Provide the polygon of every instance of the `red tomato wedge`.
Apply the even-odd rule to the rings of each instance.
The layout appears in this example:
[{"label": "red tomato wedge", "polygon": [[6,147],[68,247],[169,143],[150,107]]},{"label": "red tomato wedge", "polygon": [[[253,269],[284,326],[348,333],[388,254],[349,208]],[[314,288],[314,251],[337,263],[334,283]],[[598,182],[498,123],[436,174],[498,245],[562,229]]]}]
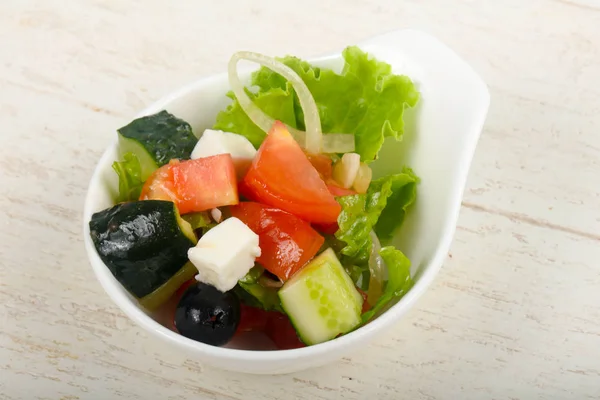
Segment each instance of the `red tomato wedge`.
[{"label": "red tomato wedge", "polygon": [[252,195],[252,193],[243,180],[242,180],[238,182],[238,191],[240,198],[249,199],[251,199]]},{"label": "red tomato wedge", "polygon": [[243,181],[249,199],[273,206],[293,214],[309,222],[328,223],[335,222],[342,208],[330,192],[318,172],[288,131],[283,123],[277,121],[260,147]]},{"label": "red tomato wedge", "polygon": [[363,298],[363,303],[361,312],[363,313],[369,310],[371,307],[367,300],[368,296],[367,292],[365,292],[359,288],[357,286],[356,290],[360,293]]},{"label": "red tomato wedge", "polygon": [[287,315],[281,313],[276,311],[267,311],[257,308],[248,306],[242,303],[241,305],[240,322],[236,331],[236,335],[240,335],[246,332],[262,332],[272,340],[278,349],[282,350],[305,347],[305,344],[300,341],[294,328]]},{"label": "red tomato wedge", "polygon": [[313,166],[317,171],[322,179],[325,181],[331,178],[333,169],[333,163],[332,159],[328,156],[323,154],[313,154],[305,152],[308,159]]},{"label": "red tomato wedge", "polygon": [[271,312],[265,327],[265,333],[275,344],[278,349],[283,350],[305,347],[305,345],[299,338],[288,316],[278,312]]},{"label": "red tomato wedge", "polygon": [[234,205],[239,202],[235,170],[233,161],[229,154],[222,154],[209,157],[183,161],[174,160],[154,172],[145,183],[139,200],[171,200],[177,205],[180,214],[203,211],[221,206]]},{"label": "red tomato wedge", "polygon": [[262,309],[257,308],[249,306],[241,302],[240,307],[240,321],[237,329],[235,334],[239,334],[245,332],[264,332],[270,313]]},{"label": "red tomato wedge", "polygon": [[146,181],[141,191],[140,200],[162,200],[175,201],[177,198],[177,194],[173,182],[173,176],[171,166],[180,162],[177,160],[173,160],[168,164],[161,167],[152,173]]},{"label": "red tomato wedge", "polygon": [[337,223],[332,223],[330,224],[312,224],[313,227],[319,232],[328,235],[333,235],[338,231],[339,227]]},{"label": "red tomato wedge", "polygon": [[288,279],[314,257],[324,242],[324,238],[306,222],[287,212],[265,205],[253,202],[243,202],[230,208],[231,215],[241,220],[254,232],[259,236],[259,245],[261,249],[261,255],[256,261],[266,269],[284,281]]}]

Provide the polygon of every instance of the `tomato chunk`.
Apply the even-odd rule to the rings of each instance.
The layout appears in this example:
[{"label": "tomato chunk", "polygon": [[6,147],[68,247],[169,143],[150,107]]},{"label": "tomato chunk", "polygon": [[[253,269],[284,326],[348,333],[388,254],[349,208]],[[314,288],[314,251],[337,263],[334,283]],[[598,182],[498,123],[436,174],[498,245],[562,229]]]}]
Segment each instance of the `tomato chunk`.
[{"label": "tomato chunk", "polygon": [[276,311],[267,311],[257,308],[248,306],[242,303],[241,306],[241,316],[236,335],[242,334],[246,332],[262,332],[272,340],[277,348],[281,350],[305,347],[298,337],[296,332],[287,315],[281,313]]},{"label": "tomato chunk", "polygon": [[356,290],[360,293],[363,298],[362,313],[367,312],[371,307],[367,300],[368,296],[367,292],[364,291],[357,287]]},{"label": "tomato chunk", "polygon": [[305,152],[308,159],[313,166],[317,171],[322,179],[325,181],[332,177],[333,165],[333,161],[329,156],[322,154],[313,154]]},{"label": "tomato chunk", "polygon": [[219,206],[234,205],[239,202],[235,170],[233,160],[229,154],[222,154],[209,157],[183,161],[173,160],[153,173],[145,183],[139,200],[171,200],[177,205],[179,212],[183,214],[208,210]]},{"label": "tomato chunk", "polygon": [[306,222],[291,214],[279,209],[254,202],[242,202],[238,205],[230,208],[231,215],[239,219],[259,236],[259,245],[261,249],[261,256],[256,260],[260,265],[284,281],[288,279],[314,257],[324,242],[324,238]]},{"label": "tomato chunk", "polygon": [[328,235],[334,235],[339,229],[339,227],[337,223],[332,223],[330,224],[312,224],[313,227],[319,232]]},{"label": "tomato chunk", "polygon": [[173,182],[173,176],[171,166],[180,162],[177,160],[172,160],[169,164],[165,165],[153,172],[146,181],[141,191],[140,200],[166,200],[175,202],[177,195]]},{"label": "tomato chunk", "polygon": [[252,200],[273,206],[293,214],[309,222],[331,223],[336,221],[341,209],[334,197],[329,191],[325,183],[300,147],[287,130],[284,124],[277,121],[260,147],[244,180],[244,186],[247,190],[247,197]]},{"label": "tomato chunk", "polygon": [[240,321],[237,329],[236,334],[239,334],[245,332],[264,332],[266,327],[270,312],[264,310],[259,308],[249,306],[241,302],[240,307]]},{"label": "tomato chunk", "polygon": [[305,347],[305,345],[299,338],[288,316],[278,312],[272,312],[266,323],[265,332],[268,337],[273,341],[278,349],[283,350]]}]

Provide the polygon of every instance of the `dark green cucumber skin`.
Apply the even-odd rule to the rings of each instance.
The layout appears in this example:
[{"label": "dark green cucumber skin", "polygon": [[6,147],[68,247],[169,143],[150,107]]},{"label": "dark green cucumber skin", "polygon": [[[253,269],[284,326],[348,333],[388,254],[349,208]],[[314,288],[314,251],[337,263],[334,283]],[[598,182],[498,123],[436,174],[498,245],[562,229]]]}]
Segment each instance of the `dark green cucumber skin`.
[{"label": "dark green cucumber skin", "polygon": [[177,273],[188,260],[187,250],[195,244],[183,233],[178,224],[176,208],[172,201],[146,200],[119,204],[97,213],[93,214],[89,224],[91,237],[98,253],[117,280],[136,297],[140,298],[152,292]]},{"label": "dark green cucumber skin", "polygon": [[154,160],[158,167],[165,165],[172,159],[178,159],[182,160],[189,159],[192,151],[198,140],[193,134],[191,126],[186,122],[163,110],[155,114],[136,119],[127,125],[117,130],[120,134],[126,138],[135,140],[143,146]]}]

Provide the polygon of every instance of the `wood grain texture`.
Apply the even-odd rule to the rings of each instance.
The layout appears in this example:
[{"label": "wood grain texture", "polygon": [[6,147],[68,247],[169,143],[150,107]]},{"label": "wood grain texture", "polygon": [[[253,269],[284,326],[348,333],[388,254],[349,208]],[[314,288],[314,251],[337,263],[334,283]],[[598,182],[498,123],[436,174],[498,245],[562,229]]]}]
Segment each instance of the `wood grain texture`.
[{"label": "wood grain texture", "polygon": [[[276,1],[179,2],[87,0],[3,0],[0,5],[0,237],[0,399],[280,399],[367,399],[600,399],[600,51],[600,5],[599,1],[552,0],[458,1],[432,0],[384,2],[358,0],[286,2]],[[453,246],[442,272],[414,309],[385,336],[358,353],[326,367],[285,376],[249,376],[213,370],[174,354],[131,323],[111,302],[94,278],[81,242],[81,214],[86,187],[95,164],[117,129],[141,108],[188,81],[223,70],[232,51],[250,49],[275,55],[292,54],[307,57],[337,49],[375,34],[403,27],[424,29],[441,38],[474,66],[490,86],[493,104],[474,161]]]}]

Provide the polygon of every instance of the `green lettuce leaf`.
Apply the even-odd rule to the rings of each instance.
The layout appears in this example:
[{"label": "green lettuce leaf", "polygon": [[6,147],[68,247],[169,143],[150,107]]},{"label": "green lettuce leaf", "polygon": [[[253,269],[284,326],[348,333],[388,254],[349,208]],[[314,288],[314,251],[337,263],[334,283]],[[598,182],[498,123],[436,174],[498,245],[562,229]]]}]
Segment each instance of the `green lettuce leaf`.
[{"label": "green lettuce leaf", "polygon": [[337,201],[341,204],[342,210],[338,218],[339,230],[334,234],[337,239],[343,241],[347,245],[339,251],[344,255],[353,259],[355,263],[365,262],[368,258],[372,244],[369,234],[371,230],[375,231],[381,242],[385,242],[390,239],[403,222],[407,208],[414,202],[416,195],[416,186],[418,179],[410,169],[406,168],[402,173],[387,176],[373,181],[368,188],[367,193],[348,196],[338,197]]},{"label": "green lettuce leaf", "polygon": [[181,216],[183,219],[190,224],[193,230],[204,228],[214,223],[210,217],[209,212],[205,211],[200,212],[190,213]]},{"label": "green lettuce leaf", "polygon": [[204,211],[202,212],[198,212],[186,214],[181,216],[184,220],[190,224],[191,228],[195,231],[199,230],[202,236],[211,229],[217,225],[211,218],[208,211]]},{"label": "green lettuce leaf", "polygon": [[387,243],[393,236],[403,223],[407,210],[415,202],[417,191],[417,186],[419,179],[410,168],[404,168],[402,173],[385,177],[374,181],[372,184],[373,188],[369,188],[369,190],[375,190],[378,185],[383,186],[384,182],[390,182],[390,187],[391,193],[387,199],[386,204],[374,228],[375,232],[382,243]]},{"label": "green lettuce leaf", "polygon": [[259,283],[259,278],[263,275],[264,269],[259,266],[254,266],[243,278],[239,280],[235,288],[234,286],[234,291],[243,302],[250,306],[261,308],[268,311],[273,310],[283,312],[277,292],[277,288],[265,287]]},{"label": "green lettuce leaf", "polygon": [[384,188],[385,192],[371,192],[369,191],[365,194],[347,196],[336,198],[343,208],[338,218],[338,224],[339,228],[335,235],[337,239],[346,243],[345,247],[341,249],[340,253],[359,263],[364,262],[368,259],[371,246],[371,239],[369,235],[385,206],[386,200],[391,193],[388,185]]},{"label": "green lettuce leaf", "polygon": [[[383,143],[385,137],[391,136],[400,140],[404,130],[403,112],[406,108],[415,106],[419,98],[419,94],[411,80],[405,76],[392,74],[390,65],[376,60],[355,46],[345,48],[343,54],[345,65],[340,75],[328,69],[321,69],[295,57],[289,56],[278,59],[294,70],[303,79],[317,103],[324,133],[350,133],[355,135],[356,145],[356,152],[360,154],[363,161],[371,161],[375,159]],[[252,75],[251,85],[258,88],[256,95],[248,92],[259,107],[273,118],[278,119],[291,126],[304,130],[304,116],[294,91],[283,77],[263,67]],[[245,136],[257,147],[264,137],[264,133],[249,120],[235,99],[233,103],[218,115],[214,128],[234,132]]]},{"label": "green lettuce leaf", "polygon": [[355,285],[362,290],[366,292],[368,291],[370,276],[370,272],[369,268],[368,263],[357,264],[355,263],[348,263],[343,259],[339,261],[342,262],[346,271],[351,278]]},{"label": "green lettuce leaf", "polygon": [[[266,133],[253,123],[242,109],[236,99],[232,91],[226,95],[234,100],[225,110],[219,112],[213,129],[236,133],[244,136],[252,143],[255,148],[258,148],[266,136]],[[269,115],[282,121],[292,127],[296,127],[295,119],[293,90],[290,85],[284,85],[284,88],[275,88],[265,91],[261,91],[255,94],[246,89],[248,95],[259,108]]]},{"label": "green lettuce leaf", "polygon": [[362,322],[366,323],[376,314],[384,308],[393,298],[401,298],[411,288],[413,284],[410,273],[410,261],[403,253],[392,246],[381,248],[380,255],[386,264],[388,271],[388,280],[381,296],[373,307],[368,311],[362,314]]},{"label": "green lettuce leaf", "polygon": [[116,201],[117,203],[137,200],[139,199],[144,182],[142,180],[142,172],[140,163],[138,158],[132,151],[124,154],[124,161],[117,161],[113,162],[112,167],[118,175],[119,181],[119,193]]}]

